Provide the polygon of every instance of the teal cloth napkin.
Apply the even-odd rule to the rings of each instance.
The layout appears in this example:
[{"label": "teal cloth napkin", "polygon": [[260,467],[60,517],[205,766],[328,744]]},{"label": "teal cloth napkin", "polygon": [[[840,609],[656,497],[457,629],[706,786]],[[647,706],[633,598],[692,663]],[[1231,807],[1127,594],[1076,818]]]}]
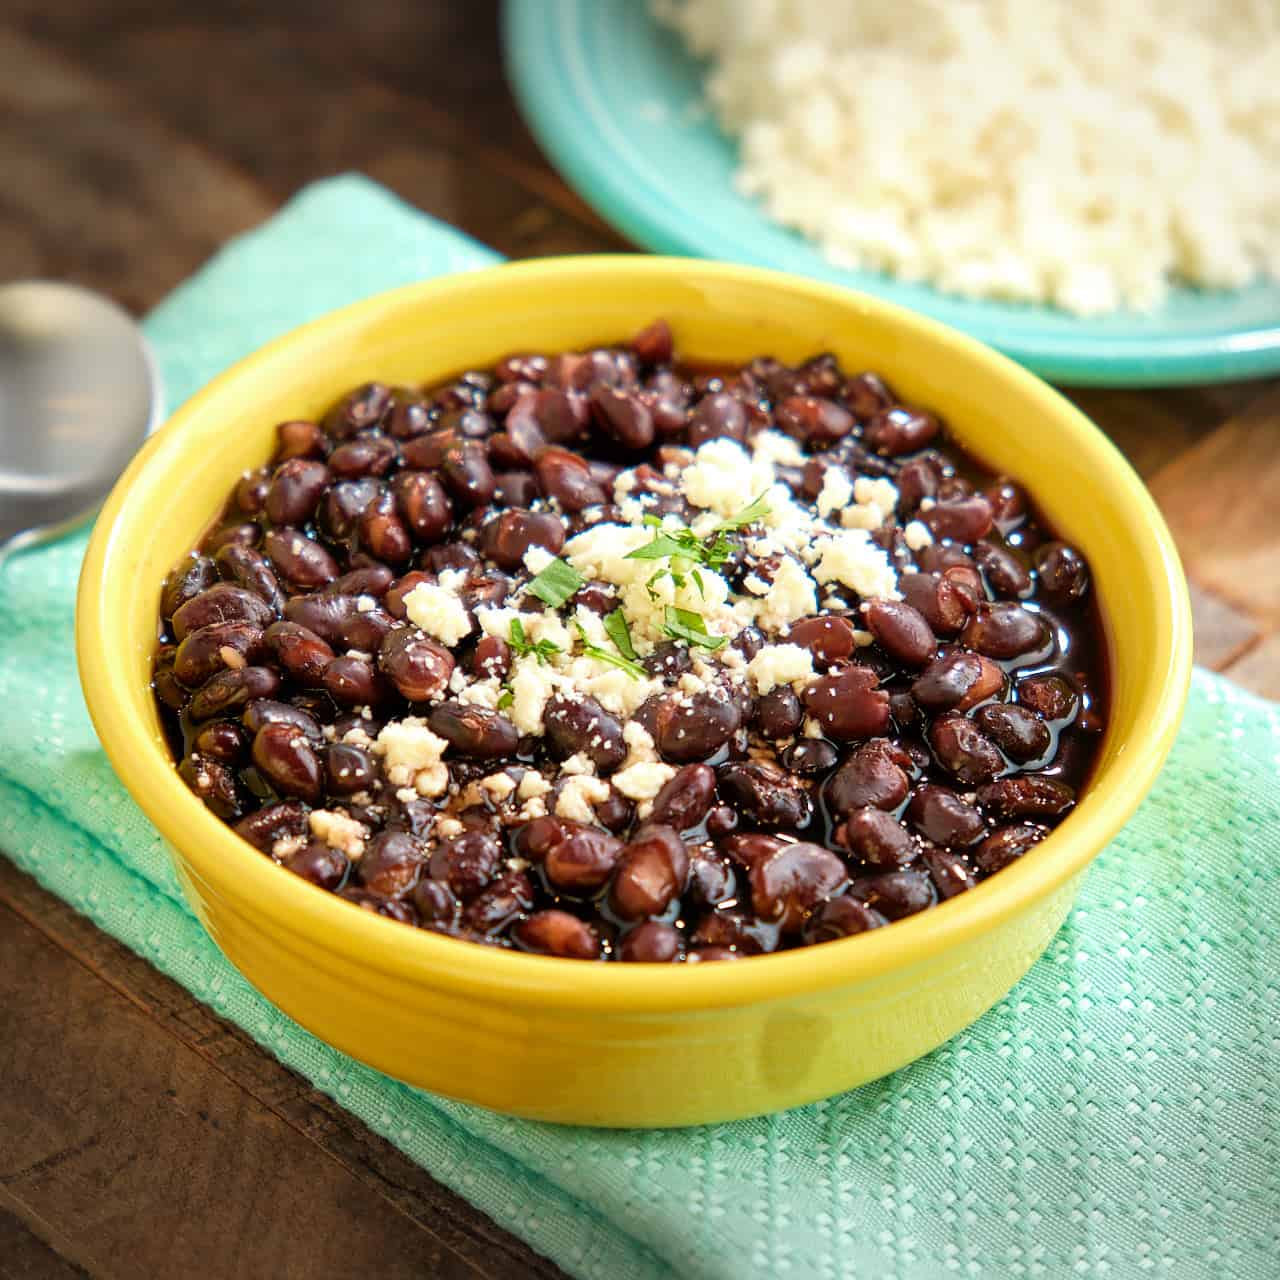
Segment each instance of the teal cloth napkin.
[{"label": "teal cloth napkin", "polygon": [[[1196,672],[1186,721],[1168,766],[1138,815],[1097,862],[1069,919],[1027,979],[975,1025],[917,1064],[844,1096],[758,1120],[672,1132],[575,1130],[511,1119],[427,1095],[365,1068],[313,1038],[255,993],[224,960],[184,905],[158,836],[117,783],[93,735],[78,688],[73,653],[73,596],[85,535],[9,561],[0,588],[0,848],[42,883],[176,980],[486,1213],[577,1277],[636,1278],[1047,1276],[1273,1277],[1280,1273],[1280,872],[1280,712],[1207,672]],[[146,320],[175,406],[221,369],[270,338],[334,306],[406,281],[495,262],[495,255],[357,177],[313,185],[268,223],[230,244]]]}]

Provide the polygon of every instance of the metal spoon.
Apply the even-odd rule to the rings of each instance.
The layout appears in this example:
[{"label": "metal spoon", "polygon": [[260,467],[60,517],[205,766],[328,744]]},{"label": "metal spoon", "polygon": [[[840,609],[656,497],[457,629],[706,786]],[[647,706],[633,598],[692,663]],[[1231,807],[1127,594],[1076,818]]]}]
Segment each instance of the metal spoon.
[{"label": "metal spoon", "polygon": [[146,437],[163,417],[163,393],[156,364],[138,327],[128,313],[105,298],[77,286],[51,281],[26,281],[0,286],[0,565],[16,551],[57,537],[91,515]]}]

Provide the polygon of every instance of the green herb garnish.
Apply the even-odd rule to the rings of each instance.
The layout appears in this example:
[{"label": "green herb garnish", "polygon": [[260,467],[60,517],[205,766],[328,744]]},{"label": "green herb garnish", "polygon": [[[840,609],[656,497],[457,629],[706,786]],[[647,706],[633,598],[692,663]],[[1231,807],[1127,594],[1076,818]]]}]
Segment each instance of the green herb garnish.
[{"label": "green herb garnish", "polygon": [[755,500],[733,517],[721,522],[716,528],[716,532],[738,530],[762,519],[770,513],[771,509],[766,501],[767,490],[759,495]]},{"label": "green herb garnish", "polygon": [[514,699],[514,695],[511,688],[504,688],[498,699],[496,705],[498,710],[504,710],[513,705]]},{"label": "green herb garnish", "polygon": [[707,631],[704,619],[695,612],[667,605],[665,612],[664,633],[670,637],[714,651],[723,646],[727,641],[727,637],[710,635]]},{"label": "green herb garnish", "polygon": [[718,524],[707,537],[700,537],[689,528],[666,528],[659,517],[647,514],[643,519],[644,524],[659,531],[651,542],[628,553],[627,558],[646,560],[668,560],[668,565],[655,573],[646,584],[651,598],[656,598],[655,584],[668,575],[677,588],[683,587],[688,577],[692,578],[700,596],[705,598],[704,584],[698,570],[703,567],[717,572],[734,552],[734,544],[725,536],[761,519],[771,511],[766,500],[767,493],[763,493],[734,516]]},{"label": "green herb garnish", "polygon": [[603,620],[604,629],[619,651],[625,657],[633,662],[638,658],[632,642],[627,621],[621,607],[615,609],[605,616]]},{"label": "green herb garnish", "polygon": [[644,668],[637,662],[620,654],[615,654],[591,642],[581,624],[575,618],[574,623],[585,655],[623,671],[631,678],[638,680],[644,678],[647,674]]},{"label": "green herb garnish", "polygon": [[557,557],[531,580],[528,590],[552,608],[559,608],[584,585],[585,580],[565,561]]},{"label": "green herb garnish", "polygon": [[517,657],[523,657],[532,654],[539,663],[547,664],[551,656],[562,652],[561,648],[553,642],[543,639],[535,642],[528,639],[521,620],[516,618],[511,621],[508,643]]}]

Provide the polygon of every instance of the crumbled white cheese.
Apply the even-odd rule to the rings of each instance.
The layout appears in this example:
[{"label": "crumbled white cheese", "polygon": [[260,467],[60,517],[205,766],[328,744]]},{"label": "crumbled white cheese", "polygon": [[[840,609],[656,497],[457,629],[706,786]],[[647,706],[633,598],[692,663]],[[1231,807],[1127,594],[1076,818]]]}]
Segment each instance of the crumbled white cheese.
[{"label": "crumbled white cheese", "polygon": [[368,833],[368,829],[345,813],[321,809],[310,811],[308,820],[312,835],[321,842],[344,853],[351,860],[358,860],[363,854]]},{"label": "crumbled white cheese", "polygon": [[609,784],[598,778],[586,776],[571,776],[564,784],[557,799],[555,811],[557,816],[581,823],[592,823],[595,818],[594,805],[608,800],[610,792]]},{"label": "crumbled white cheese", "polygon": [[457,645],[471,630],[471,622],[464,604],[456,592],[443,585],[423,582],[417,585],[404,596],[404,605],[408,618],[425,633],[448,646]]},{"label": "crumbled white cheese", "polygon": [[759,694],[766,694],[779,686],[813,679],[815,675],[810,652],[801,646],[789,644],[765,645],[748,664],[747,673]]},{"label": "crumbled white cheese", "polygon": [[816,503],[819,514],[825,517],[849,505],[854,496],[854,487],[846,471],[842,467],[830,466],[823,473],[823,482]]},{"label": "crumbled white cheese", "polygon": [[756,622],[766,631],[778,631],[799,619],[814,614],[817,608],[817,598],[814,583],[808,572],[794,559],[788,556],[783,559],[774,573],[772,583],[756,611]]},{"label": "crumbled white cheese", "polygon": [[624,762],[624,768],[641,762],[654,761],[658,759],[655,742],[647,730],[637,721],[631,720],[626,723],[623,730],[624,742],[628,748],[628,754]]},{"label": "crumbled white cheese", "polygon": [[734,516],[763,491],[769,489],[774,480],[774,468],[768,457],[761,454],[750,454],[737,442],[727,438],[716,438],[702,445],[696,452],[693,463],[685,470],[681,478],[684,496],[692,505],[713,510],[726,519]]},{"label": "crumbled white cheese", "polygon": [[571,775],[587,775],[595,773],[596,767],[593,761],[583,752],[578,752],[565,759],[560,766],[561,773]]},{"label": "crumbled white cheese", "polygon": [[447,741],[431,732],[421,717],[407,717],[402,720],[389,722],[379,734],[372,750],[383,757],[384,768],[388,781],[395,787],[414,786],[421,795],[434,797],[444,793],[449,783],[449,773],[441,758],[448,745]]},{"label": "crumbled white cheese", "polygon": [[640,762],[620,770],[612,776],[612,784],[618,791],[629,799],[639,801],[653,799],[676,771],[672,766],[659,762]]},{"label": "crumbled white cheese", "polygon": [[272,845],[271,854],[274,859],[282,861],[302,849],[307,844],[307,837],[303,835],[293,835],[279,838]]},{"label": "crumbled white cheese", "polygon": [[858,477],[854,483],[854,497],[857,503],[877,507],[885,518],[892,517],[895,511],[898,498],[897,488],[887,478]]},{"label": "crumbled white cheese", "polygon": [[544,732],[543,717],[546,703],[556,691],[557,683],[555,674],[549,666],[541,663],[531,654],[514,660],[508,680],[508,688],[512,696],[512,703],[506,710],[507,716],[522,735],[539,736]]},{"label": "crumbled white cheese", "polygon": [[523,774],[517,790],[517,798],[522,801],[526,801],[543,796],[551,789],[551,785],[542,774],[535,770],[530,769]]},{"label": "crumbled white cheese", "polygon": [[557,558],[543,546],[535,545],[529,547],[522,557],[524,566],[530,574],[536,576],[549,566]]},{"label": "crumbled white cheese", "polygon": [[903,531],[904,540],[911,551],[918,551],[932,544],[933,538],[930,530],[924,523],[918,520],[909,521]]},{"label": "crumbled white cheese", "polygon": [[482,781],[482,786],[497,803],[509,797],[516,789],[516,783],[510,775],[504,772],[500,772],[485,777]]},{"label": "crumbled white cheese", "polygon": [[865,530],[851,529],[824,536],[818,540],[818,559],[813,575],[819,583],[837,581],[850,588],[866,599],[899,599],[896,573],[886,553],[871,541]]},{"label": "crumbled white cheese", "polygon": [[781,432],[774,430],[766,430],[758,433],[751,441],[752,452],[759,459],[786,466],[803,467],[809,459],[795,439]]}]

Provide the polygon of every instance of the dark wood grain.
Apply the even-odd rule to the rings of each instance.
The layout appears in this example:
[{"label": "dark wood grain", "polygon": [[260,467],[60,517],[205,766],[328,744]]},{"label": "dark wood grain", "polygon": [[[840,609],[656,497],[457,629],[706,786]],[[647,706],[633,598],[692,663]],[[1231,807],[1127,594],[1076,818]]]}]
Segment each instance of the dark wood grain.
[{"label": "dark wood grain", "polygon": [[[206,0],[7,0],[0,10],[0,277],[63,276],[103,290],[138,312],[152,306],[229,237],[259,222],[309,180],[357,169],[511,257],[632,249],[573,194],[547,164],[516,112],[501,69],[495,4],[384,0]],[[176,986],[0,860],[0,1276],[347,1275],[351,1274],[554,1278],[560,1273]],[[1168,519],[1191,576],[1198,660],[1275,699],[1280,691],[1280,381],[1158,391],[1073,389],[1067,393],[1106,430],[1150,484]]]}]

